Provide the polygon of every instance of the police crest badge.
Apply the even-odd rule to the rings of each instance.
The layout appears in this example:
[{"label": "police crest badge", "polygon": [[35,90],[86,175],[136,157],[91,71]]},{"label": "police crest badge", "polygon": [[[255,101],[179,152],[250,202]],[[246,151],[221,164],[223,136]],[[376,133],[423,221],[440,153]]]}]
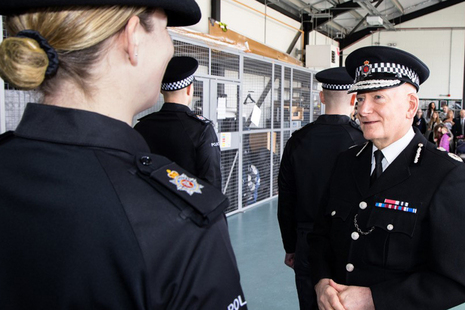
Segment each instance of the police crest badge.
[{"label": "police crest badge", "polygon": [[361,72],[364,77],[365,75],[365,77],[371,73],[371,66],[368,60],[364,61],[364,66],[362,68],[362,72]]},{"label": "police crest badge", "polygon": [[184,174],[184,173],[180,175],[177,171],[173,171],[168,169],[166,171],[169,178],[171,178],[170,183],[174,184],[177,188],[177,190],[186,192],[191,196],[195,193],[202,194],[201,190],[204,186],[198,183],[196,179],[195,178],[191,178]]}]

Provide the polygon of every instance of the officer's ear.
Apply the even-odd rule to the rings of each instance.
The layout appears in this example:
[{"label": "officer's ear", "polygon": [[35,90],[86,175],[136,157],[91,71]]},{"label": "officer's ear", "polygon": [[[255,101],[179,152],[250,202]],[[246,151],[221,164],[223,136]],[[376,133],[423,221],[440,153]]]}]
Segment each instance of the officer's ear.
[{"label": "officer's ear", "polygon": [[356,93],[352,94],[350,104],[352,106],[356,105],[355,104],[356,98],[356,94],[354,94]]},{"label": "officer's ear", "polygon": [[413,119],[416,114],[417,111],[419,106],[419,100],[418,96],[416,92],[412,93],[409,93],[407,94],[409,107],[407,111],[407,118],[409,119]]},{"label": "officer's ear", "polygon": [[194,95],[193,94],[194,89],[193,87],[193,83],[190,84],[190,85],[186,87],[186,91],[188,96]]}]

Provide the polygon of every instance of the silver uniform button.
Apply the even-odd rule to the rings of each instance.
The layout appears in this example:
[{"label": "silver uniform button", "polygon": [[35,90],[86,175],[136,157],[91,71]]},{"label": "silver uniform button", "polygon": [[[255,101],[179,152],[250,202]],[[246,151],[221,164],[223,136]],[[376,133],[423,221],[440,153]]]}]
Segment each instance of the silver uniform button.
[{"label": "silver uniform button", "polygon": [[353,240],[358,240],[360,236],[358,232],[352,232],[351,237]]},{"label": "silver uniform button", "polygon": [[361,209],[363,210],[367,208],[367,203],[363,201],[359,203],[360,210]]},{"label": "silver uniform button", "polygon": [[354,269],[354,265],[350,263],[349,262],[346,266],[346,269],[348,272],[352,272]]},{"label": "silver uniform button", "polygon": [[388,224],[390,225],[387,225],[387,229],[390,231],[393,230],[394,226],[392,224]]},{"label": "silver uniform button", "polygon": [[334,216],[336,213],[336,211],[332,211],[331,214],[331,216]]}]

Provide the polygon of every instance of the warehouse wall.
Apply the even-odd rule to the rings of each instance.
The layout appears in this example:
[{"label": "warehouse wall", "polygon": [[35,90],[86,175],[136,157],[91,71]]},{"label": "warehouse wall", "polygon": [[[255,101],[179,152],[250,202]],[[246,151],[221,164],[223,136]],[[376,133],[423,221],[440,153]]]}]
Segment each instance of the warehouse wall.
[{"label": "warehouse wall", "polygon": [[463,98],[465,39],[465,2],[411,21],[397,25],[397,31],[380,31],[353,45],[343,51],[345,57],[352,51],[360,47],[372,45],[392,45],[415,55],[427,64],[431,71],[430,78],[423,84],[419,93],[420,98],[455,99],[459,100]]},{"label": "warehouse wall", "polygon": [[[265,44],[282,52],[286,52],[294,38],[300,27],[300,23],[272,9],[267,7],[255,0],[221,0],[221,22],[226,24],[228,28],[261,43]],[[190,28],[203,33],[208,33],[208,19],[211,15],[210,0],[196,0],[202,11],[202,20],[196,25]],[[296,47],[291,54],[296,58],[297,53],[296,49],[302,49],[300,40],[296,43]]]}]

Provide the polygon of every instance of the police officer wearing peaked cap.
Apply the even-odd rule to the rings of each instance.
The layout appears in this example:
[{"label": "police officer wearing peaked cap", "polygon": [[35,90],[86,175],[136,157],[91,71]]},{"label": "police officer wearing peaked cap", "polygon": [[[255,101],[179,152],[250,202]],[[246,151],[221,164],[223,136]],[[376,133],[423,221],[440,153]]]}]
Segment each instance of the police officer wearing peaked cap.
[{"label": "police officer wearing peaked cap", "polygon": [[[195,24],[201,17],[198,5],[192,0],[1,0],[0,14],[9,16],[4,20],[11,36],[0,42],[0,76],[21,89],[37,89],[44,94],[42,103],[28,103],[17,129],[0,136],[0,309],[122,309],[247,309],[247,303],[242,293],[238,271],[223,212],[228,205],[228,199],[214,187],[192,175],[165,157],[152,154],[144,140],[131,126],[133,117],[158,99],[160,86],[164,71],[174,51],[166,26]],[[146,81],[154,78],[158,83],[155,87]]]},{"label": "police officer wearing peaked cap", "polygon": [[458,156],[439,150],[426,140],[418,130],[414,130],[411,125],[418,107],[418,88],[430,75],[426,65],[414,55],[398,49],[386,47],[366,47],[354,51],[346,58],[346,68],[356,82],[349,92],[357,92],[359,118],[364,136],[369,142],[362,146],[352,148],[339,156],[330,183],[328,203],[323,208],[313,234],[309,238],[311,270],[321,309],[374,309],[379,310],[448,309],[465,301],[465,239],[460,236],[465,235],[465,211],[463,207],[465,179],[465,167]]},{"label": "police officer wearing peaked cap", "polygon": [[299,300],[300,309],[317,309],[316,298],[310,276],[310,268],[308,261],[308,254],[311,250],[307,243],[307,236],[312,230],[319,209],[325,198],[325,193],[334,164],[339,153],[351,147],[365,142],[362,132],[349,116],[353,110],[354,96],[346,93],[354,82],[344,67],[323,70],[316,74],[316,79],[322,83],[321,100],[325,107],[325,114],[318,117],[316,121],[296,131],[288,141],[283,154],[278,181],[279,190],[278,203],[278,217],[285,253],[285,264],[294,269]]},{"label": "police officer wearing peaked cap", "polygon": [[207,181],[221,190],[221,169],[220,165],[221,153],[217,136],[211,121],[202,116],[196,114],[188,108],[192,102],[194,91],[194,74],[198,67],[197,59],[190,57],[181,56],[172,58],[168,65],[161,87],[165,102],[160,111],[148,115],[140,119],[134,128],[144,137],[152,152],[169,158],[199,178]]}]

